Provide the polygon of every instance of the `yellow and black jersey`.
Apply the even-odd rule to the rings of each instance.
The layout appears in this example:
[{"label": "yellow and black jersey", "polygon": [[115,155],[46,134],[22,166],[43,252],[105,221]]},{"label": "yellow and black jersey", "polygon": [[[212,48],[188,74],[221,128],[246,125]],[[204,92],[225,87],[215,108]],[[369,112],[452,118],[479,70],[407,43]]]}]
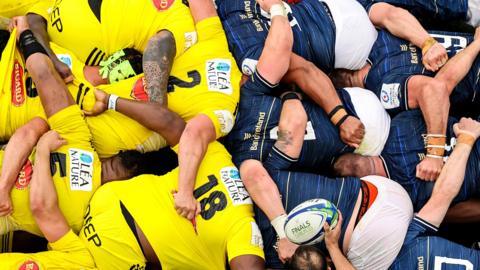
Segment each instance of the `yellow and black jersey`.
[{"label": "yellow and black jersey", "polygon": [[35,85],[28,73],[23,57],[17,48],[16,43],[16,32],[13,32],[2,54],[0,66],[0,141],[6,142],[17,129],[35,117],[39,117],[46,119]]},{"label": "yellow and black jersey", "polygon": [[201,205],[202,209],[201,214],[196,219],[197,235],[191,222],[180,216],[175,212],[172,190],[178,190],[178,168],[164,176],[144,175],[125,181],[108,183],[97,191],[91,201],[86,216],[85,223],[80,233],[80,237],[87,246],[100,269],[144,269],[145,259],[135,235],[134,223],[138,225],[152,246],[164,269],[224,269],[226,261],[242,255],[255,255],[263,257],[263,244],[259,229],[253,218],[253,208],[252,201],[241,180],[237,169],[231,161],[231,157],[223,146],[216,141],[209,145],[206,155],[199,168],[196,181],[194,195]]},{"label": "yellow and black jersey", "polygon": [[[60,208],[74,232],[78,233],[83,223],[83,216],[90,199],[95,191],[101,185],[101,163],[90,142],[91,136],[82,114],[78,106],[72,105],[58,112],[49,118],[48,122],[52,130],[56,130],[68,143],[50,154],[51,172],[57,194]],[[33,153],[31,157],[24,165],[12,190],[11,195],[14,211],[8,218],[8,223],[3,224],[3,228],[0,228],[0,232],[12,230],[23,230],[36,235],[43,236],[30,212],[29,199],[29,185],[33,171]],[[0,150],[0,162],[2,161],[4,152]]]},{"label": "yellow and black jersey", "polygon": [[[234,118],[239,98],[239,92],[241,76],[234,59],[228,49],[227,41],[219,17],[210,17],[196,24],[199,42],[174,61],[167,89],[168,103],[168,108],[179,114],[186,122],[197,115],[204,114],[208,116],[214,125],[216,132],[217,138],[224,136],[230,131],[234,123]],[[106,91],[124,98],[134,98],[138,100],[148,100],[148,95],[145,90],[144,76],[142,74],[118,83]]]},{"label": "yellow and black jersey", "polygon": [[38,2],[41,0],[3,0],[1,1],[0,2],[0,16],[11,18],[15,16],[19,16],[26,15],[27,11],[31,8]]},{"label": "yellow and black jersey", "polygon": [[94,66],[99,64],[101,60],[124,48],[134,48],[141,52],[145,50],[149,39],[161,30],[169,30],[175,37],[177,57],[196,42],[196,34],[189,8],[180,0],[96,0],[88,1],[66,0],[44,0],[41,4],[37,5],[29,11],[43,16],[48,22],[48,31],[51,41],[73,52],[84,64]]}]

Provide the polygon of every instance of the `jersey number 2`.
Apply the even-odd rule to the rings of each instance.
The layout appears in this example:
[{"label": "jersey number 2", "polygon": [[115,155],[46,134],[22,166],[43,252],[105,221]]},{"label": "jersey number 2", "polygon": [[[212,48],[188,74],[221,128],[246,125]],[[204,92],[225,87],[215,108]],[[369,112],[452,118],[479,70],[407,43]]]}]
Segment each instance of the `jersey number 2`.
[{"label": "jersey number 2", "polygon": [[[225,209],[227,205],[227,200],[226,196],[223,192],[219,191],[213,191],[207,198],[203,198],[200,202],[201,206],[201,215],[204,220],[209,220],[214,216],[217,211],[221,211]],[[209,191],[214,187],[218,185],[218,179],[213,175],[209,175],[208,178],[209,182],[208,182],[194,190],[194,197],[197,199]]]}]

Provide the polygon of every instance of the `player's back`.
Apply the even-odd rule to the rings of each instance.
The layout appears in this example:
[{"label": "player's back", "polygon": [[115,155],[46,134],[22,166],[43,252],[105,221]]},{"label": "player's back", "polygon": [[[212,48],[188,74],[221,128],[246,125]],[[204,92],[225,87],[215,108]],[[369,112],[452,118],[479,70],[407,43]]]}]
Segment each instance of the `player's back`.
[{"label": "player's back", "polygon": [[[253,218],[253,212],[252,201],[239,177],[239,173],[230,160],[230,155],[220,143],[215,142],[210,144],[204,159],[201,164],[196,179],[194,195],[201,205],[202,211],[196,218],[196,233],[194,227],[190,221],[178,215],[175,211],[172,190],[178,190],[178,168],[164,176],[142,175],[127,181],[107,184],[101,191],[108,190],[116,195],[145,235],[152,246],[164,269],[176,268],[189,269],[224,269],[228,254],[230,259],[241,254],[244,242],[256,246],[261,257],[261,238]],[[237,231],[245,229],[250,233],[239,235]]]},{"label": "player's back", "polygon": [[2,54],[0,65],[0,137],[0,141],[5,142],[12,136],[15,130],[19,128],[35,117],[46,118],[44,114],[38,94],[32,79],[29,75],[24,62],[23,58],[16,45],[16,35],[12,34]]},{"label": "player's back", "polygon": [[432,225],[416,216],[411,223],[401,250],[399,254],[389,269],[395,270],[414,269],[437,269],[460,270],[472,270],[480,268],[480,251],[463,246],[440,237],[436,236],[438,229]]},{"label": "player's back", "polygon": [[[269,173],[277,186],[281,195],[283,205],[287,213],[301,203],[309,199],[322,198],[331,201],[341,212],[344,219],[341,230],[342,234],[339,240],[339,244],[343,242],[343,238],[353,212],[361,187],[361,183],[359,179],[354,177],[336,178],[330,178],[315,174],[299,172],[272,170]],[[265,246],[266,268],[283,269],[284,265],[279,260],[277,252],[273,247],[277,240],[276,233],[265,214],[257,207],[255,207],[255,216],[264,239]],[[326,249],[323,241],[315,245],[315,247],[322,249],[325,253]]]},{"label": "player's back", "polygon": [[175,60],[170,75],[168,89],[168,108],[179,114],[183,119],[187,121],[206,110],[211,109],[221,110],[223,106],[233,113],[237,105],[240,94],[240,86],[241,74],[232,55],[229,50],[225,33],[218,17],[210,17],[196,24],[198,36],[198,42],[182,55]]},{"label": "player's back", "polygon": [[[372,90],[381,89],[386,76],[393,74],[422,75],[433,77],[435,73],[426,70],[422,63],[422,56],[421,49],[403,39],[394,36],[386,30],[379,30],[377,40],[376,40],[369,56],[369,60],[372,66],[365,80],[365,85],[367,89]],[[471,34],[453,32],[429,31],[432,37],[445,47],[450,58],[465,48],[472,40]]]},{"label": "player's back", "polygon": [[[61,137],[67,141],[67,144],[62,146],[50,154],[50,170],[57,194],[58,204],[67,221],[75,233],[78,233],[83,223],[83,215],[94,192],[101,185],[101,162],[90,143],[91,137],[89,130],[78,107],[71,106],[58,112],[48,119],[51,128],[59,133]],[[12,190],[11,194],[14,210],[11,217],[17,225],[17,230],[24,230],[37,235],[42,235],[31,213],[29,203],[29,185],[33,168],[32,166],[35,162],[32,154],[30,159],[26,162]],[[2,158],[4,153],[2,150],[0,154]]]},{"label": "player's back", "polygon": [[98,65],[102,59],[124,48],[132,47],[143,52],[147,45],[149,39],[161,30],[167,29],[175,36],[177,56],[182,53],[195,42],[195,31],[192,18],[188,8],[182,1],[136,0],[126,0],[86,1],[64,0],[62,1],[48,1],[33,8],[31,12],[39,14],[47,20],[48,32],[51,41],[74,52],[79,59],[87,65]]},{"label": "player's back", "polygon": [[[388,177],[402,185],[409,194],[414,206],[414,210],[418,211],[423,207],[430,197],[434,186],[434,182],[423,181],[416,178],[416,167],[425,157],[425,145],[422,135],[427,132],[426,125],[420,110],[412,110],[411,111],[403,112],[392,119],[390,133],[387,141],[381,155],[385,162],[385,166],[388,173]],[[478,176],[480,172],[480,165],[478,161],[480,158],[480,143],[476,143],[467,163],[464,183],[461,190],[452,202],[456,203],[466,200],[471,197],[478,196],[479,185]],[[455,145],[456,139],[453,130],[453,126],[458,120],[450,116],[447,125],[446,151],[445,155],[448,157],[451,153]]]}]

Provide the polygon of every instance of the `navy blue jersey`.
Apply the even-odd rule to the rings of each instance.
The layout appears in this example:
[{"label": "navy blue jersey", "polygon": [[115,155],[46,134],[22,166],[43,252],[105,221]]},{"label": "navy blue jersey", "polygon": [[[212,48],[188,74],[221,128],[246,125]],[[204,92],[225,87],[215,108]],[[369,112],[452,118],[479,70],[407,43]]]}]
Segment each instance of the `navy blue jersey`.
[{"label": "navy blue jersey", "polygon": [[[282,203],[287,213],[299,204],[307,200],[317,198],[322,198],[330,201],[335,204],[341,212],[344,219],[342,226],[342,234],[339,243],[343,243],[343,235],[350,220],[360,189],[360,180],[354,177],[336,178],[329,178],[319,175],[299,172],[279,171],[271,171],[270,174],[274,180],[282,197]],[[273,246],[277,242],[276,233],[265,214],[257,207],[255,207],[255,218],[262,234],[264,245],[266,268],[280,269],[285,267],[278,258],[278,255]],[[326,251],[323,241],[315,246]]]},{"label": "navy blue jersey", "polygon": [[451,270],[471,270],[480,269],[480,251],[468,248],[442,238],[435,236],[439,228],[435,227],[417,216],[412,221],[409,227],[404,243],[400,252],[396,259],[389,269],[395,270],[416,269]]},{"label": "navy blue jersey", "polygon": [[[415,211],[419,211],[430,198],[435,182],[423,181],[416,178],[416,167],[425,156],[425,146],[422,134],[426,134],[426,126],[421,113],[418,109],[410,111],[403,112],[392,119],[389,136],[381,155],[384,161],[385,166],[389,178],[397,182],[403,186],[409,194],[412,200]],[[480,195],[480,141],[477,141],[469,157],[466,169],[464,182],[459,193],[454,199],[454,203],[467,200]],[[447,127],[447,144],[450,148],[446,153],[446,157],[452,152],[451,145],[454,144],[455,138],[453,131],[453,125],[458,121],[450,116]]]},{"label": "navy blue jersey", "polygon": [[468,0],[356,0],[363,6],[368,10],[374,3],[383,2],[387,3],[404,8],[420,19],[423,16],[433,17],[444,20],[450,20],[454,19],[467,20]]},{"label": "navy blue jersey", "polygon": [[[269,155],[276,140],[282,105],[280,98],[273,96],[274,87],[266,82],[256,73],[242,86],[239,107],[235,125],[225,140],[225,145],[232,155],[234,163],[238,166],[245,160],[253,159],[268,163]],[[330,121],[324,110],[309,100],[302,101],[308,117],[305,139],[300,156],[294,167],[290,167],[290,163],[279,168],[279,164],[272,164],[277,169],[309,168],[316,171],[321,171],[329,166],[335,157],[344,153],[353,152],[353,148],[349,147],[341,141],[338,130]],[[348,113],[352,115],[356,115],[347,91],[343,90],[338,92]]]},{"label": "navy blue jersey", "polygon": [[[270,25],[270,20],[267,13],[262,12],[255,0],[216,0],[217,10],[222,22],[228,41],[230,50],[243,73],[251,75],[263,49]],[[317,0],[304,0],[300,3],[292,6],[287,9],[289,18],[293,33],[294,39],[293,52],[314,63],[321,69],[327,72],[333,68],[334,64],[335,40],[335,27],[332,19],[325,4]]]},{"label": "navy blue jersey", "polygon": [[[396,114],[402,111],[408,110],[408,100],[407,87],[409,78],[414,75],[422,75],[434,77],[434,73],[426,70],[422,63],[422,55],[421,50],[407,41],[396,37],[384,30],[380,30],[376,41],[369,56],[369,61],[371,68],[364,80],[366,88],[373,91],[379,98],[383,105],[390,114]],[[480,104],[479,98],[476,92],[480,91],[480,84],[478,79],[478,75],[480,70],[480,58],[477,58],[469,72],[463,80],[456,86],[451,95],[451,104],[452,108],[460,108],[467,105],[474,104]],[[437,32],[431,32],[431,34],[440,43],[446,47],[449,57],[453,56],[457,53],[462,50],[472,41],[473,37],[469,34],[449,32]]]}]

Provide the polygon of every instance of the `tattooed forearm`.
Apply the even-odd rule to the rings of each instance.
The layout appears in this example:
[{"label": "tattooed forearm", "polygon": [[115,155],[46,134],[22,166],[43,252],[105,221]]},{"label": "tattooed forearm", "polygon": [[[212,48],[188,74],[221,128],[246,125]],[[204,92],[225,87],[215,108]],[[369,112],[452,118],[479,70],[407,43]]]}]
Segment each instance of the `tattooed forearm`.
[{"label": "tattooed forearm", "polygon": [[288,147],[292,145],[293,141],[293,133],[287,130],[280,130],[279,128],[278,133],[278,138],[275,144],[276,148],[284,153],[288,151]]},{"label": "tattooed forearm", "polygon": [[170,31],[162,30],[149,40],[149,42],[143,56],[143,67],[145,78],[146,90],[150,101],[160,103],[158,104],[167,105],[167,87],[169,75],[171,70],[176,52],[175,39]]}]

